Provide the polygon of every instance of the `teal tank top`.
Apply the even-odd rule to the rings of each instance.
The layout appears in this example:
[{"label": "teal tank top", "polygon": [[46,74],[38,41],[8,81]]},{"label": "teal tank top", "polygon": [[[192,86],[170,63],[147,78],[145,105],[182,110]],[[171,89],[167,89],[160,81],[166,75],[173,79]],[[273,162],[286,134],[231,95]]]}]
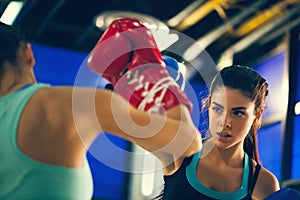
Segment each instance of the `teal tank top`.
[{"label": "teal tank top", "polygon": [[241,187],[237,190],[233,192],[229,193],[224,193],[215,191],[206,187],[198,180],[196,172],[198,160],[200,159],[202,152],[202,148],[201,151],[195,154],[190,164],[187,166],[186,171],[186,175],[189,182],[194,189],[209,197],[211,197],[215,199],[219,199],[234,200],[243,199],[247,196],[248,192],[248,188],[249,170],[249,159],[247,153],[244,154],[245,158],[244,159],[244,167],[242,181]]},{"label": "teal tank top", "polygon": [[193,199],[214,200],[251,200],[253,191],[260,171],[261,167],[260,165],[256,165],[254,173],[253,174],[253,170],[252,159],[245,152],[244,163],[244,169],[243,173],[242,182],[240,188],[233,192],[228,193],[224,193],[216,191],[206,187],[201,183],[197,177],[196,171],[198,162],[202,153],[202,150],[192,156],[185,158],[180,168],[173,174],[169,176],[164,176],[164,184],[162,192],[154,199],[171,200]]},{"label": "teal tank top", "polygon": [[0,199],[3,200],[85,200],[92,198],[93,188],[92,178],[89,166],[86,158],[83,166],[78,168],[72,168],[50,165],[34,160],[22,153],[18,147],[16,138],[19,120],[23,110],[28,101],[35,92],[44,87],[50,86],[46,84],[34,84],[7,95],[0,98],[0,182]]}]

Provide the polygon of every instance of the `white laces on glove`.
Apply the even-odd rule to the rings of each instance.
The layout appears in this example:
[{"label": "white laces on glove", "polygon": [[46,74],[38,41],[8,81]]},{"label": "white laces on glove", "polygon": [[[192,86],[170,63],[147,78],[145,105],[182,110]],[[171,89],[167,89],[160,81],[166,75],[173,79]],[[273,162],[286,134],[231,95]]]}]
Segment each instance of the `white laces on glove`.
[{"label": "white laces on glove", "polygon": [[[154,105],[147,111],[150,112],[159,112],[161,107],[164,106],[163,102],[162,102],[166,93],[168,88],[173,85],[174,86],[178,87],[177,83],[176,83],[172,77],[165,77],[161,79],[157,82],[151,84],[154,84],[152,88],[150,90],[149,87],[151,83],[152,82],[146,81],[148,82],[143,82],[144,78],[144,75],[139,75],[139,71],[138,70],[130,71],[129,71],[125,74],[127,79],[131,79],[126,83],[129,85],[137,84],[134,88],[134,91],[137,91],[141,89],[145,89],[144,90],[140,96],[144,97],[138,107],[139,110],[144,110],[147,104],[152,103],[153,101]],[[155,97],[155,95],[160,92],[161,92],[159,96]]]}]

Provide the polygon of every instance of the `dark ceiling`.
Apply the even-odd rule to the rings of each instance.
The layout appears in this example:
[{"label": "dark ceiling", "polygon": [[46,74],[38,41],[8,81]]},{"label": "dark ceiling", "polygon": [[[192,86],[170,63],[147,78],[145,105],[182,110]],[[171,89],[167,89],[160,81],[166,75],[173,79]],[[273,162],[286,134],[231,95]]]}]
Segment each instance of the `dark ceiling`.
[{"label": "dark ceiling", "polygon": [[[196,0],[128,0],[124,1],[120,0],[27,0],[22,10],[13,24],[20,28],[30,41],[38,43],[80,51],[89,52],[93,47],[103,32],[95,26],[94,20],[96,16],[104,12],[113,11],[129,11],[137,13],[149,15],[166,23],[172,30],[176,30],[190,37],[195,40],[202,38],[207,43],[203,46],[212,56],[215,61],[219,59],[220,55],[231,47],[239,60],[256,58],[257,55],[275,48],[279,45],[287,32],[294,27],[299,26],[300,14],[300,0]],[[196,22],[188,27],[184,27],[179,23],[185,20],[189,21],[194,20]],[[180,12],[181,18],[176,25],[170,25],[170,19],[177,17]],[[10,0],[0,0],[0,14],[5,8],[5,7]]]}]

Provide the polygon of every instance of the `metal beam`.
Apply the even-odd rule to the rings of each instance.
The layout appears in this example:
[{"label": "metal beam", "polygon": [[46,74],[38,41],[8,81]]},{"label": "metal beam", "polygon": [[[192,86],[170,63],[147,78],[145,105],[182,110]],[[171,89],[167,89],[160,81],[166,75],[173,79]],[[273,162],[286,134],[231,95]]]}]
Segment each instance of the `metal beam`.
[{"label": "metal beam", "polygon": [[20,23],[20,22],[25,15],[28,14],[31,9],[38,1],[39,0],[29,0],[31,1],[26,1],[24,6],[23,8],[17,17],[14,23],[16,24]]},{"label": "metal beam", "polygon": [[46,17],[42,22],[41,25],[36,34],[36,37],[39,38],[45,29],[47,25],[49,22],[61,7],[65,2],[67,0],[58,0],[58,1],[54,6]]}]

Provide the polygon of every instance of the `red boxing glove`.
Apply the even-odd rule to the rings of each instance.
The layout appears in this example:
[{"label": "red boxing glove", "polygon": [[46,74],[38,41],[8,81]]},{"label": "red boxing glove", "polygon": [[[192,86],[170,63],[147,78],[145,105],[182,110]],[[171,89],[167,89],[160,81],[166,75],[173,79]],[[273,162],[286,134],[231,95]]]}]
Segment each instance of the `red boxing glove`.
[{"label": "red boxing glove", "polygon": [[88,57],[88,67],[111,82],[116,92],[127,99],[135,107],[141,110],[161,113],[174,106],[180,104],[186,105],[191,112],[192,105],[186,95],[181,91],[176,83],[167,71],[165,63],[150,30],[149,30],[138,20],[130,18],[124,18],[113,21],[98,42]]}]

